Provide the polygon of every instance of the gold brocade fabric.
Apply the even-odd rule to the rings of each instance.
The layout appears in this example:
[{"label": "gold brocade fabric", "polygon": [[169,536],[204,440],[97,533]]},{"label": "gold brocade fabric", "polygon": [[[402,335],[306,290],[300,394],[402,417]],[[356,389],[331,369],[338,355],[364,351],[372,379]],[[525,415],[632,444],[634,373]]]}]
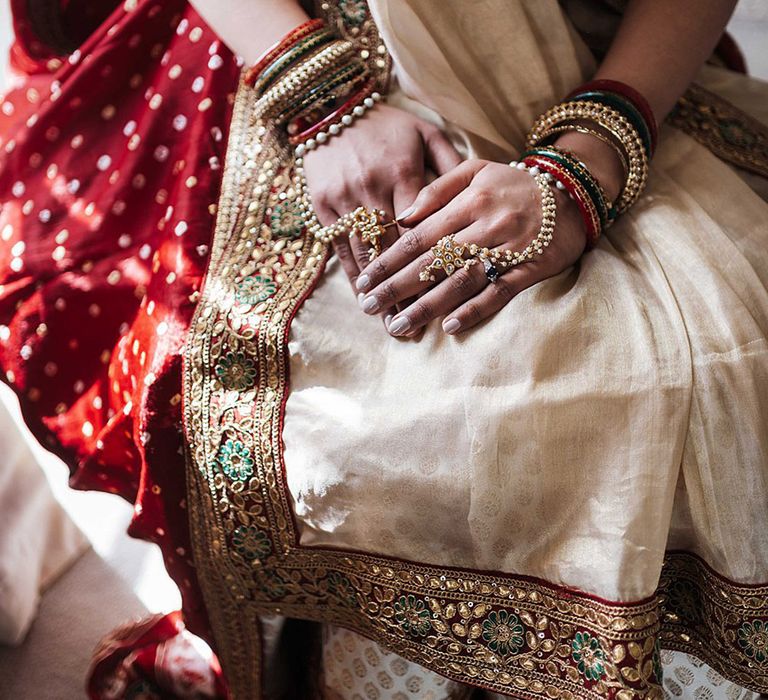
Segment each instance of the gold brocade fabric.
[{"label": "gold brocade fabric", "polygon": [[[521,294],[489,322],[459,338],[446,337],[434,323],[417,342],[390,338],[377,320],[360,313],[342,270],[326,246],[309,239],[293,207],[292,160],[283,138],[252,115],[253,96],[241,86],[235,107],[223,190],[207,279],[187,342],[184,375],[185,428],[188,444],[188,506],[198,572],[220,654],[235,700],[261,697],[262,648],[260,615],[270,613],[346,627],[450,680],[521,698],[602,699],[662,698],[660,647],[696,653],[726,677],[748,688],[768,692],[768,425],[768,205],[725,165],[692,139],[671,129],[663,135],[646,195],[577,266]],[[371,10],[395,64],[395,98],[435,115],[469,156],[511,158],[533,116],[589,74],[591,58],[555,2],[445,2],[436,15],[425,0],[375,0]],[[323,4],[341,29],[379,43],[361,2]],[[370,50],[375,69],[387,81],[385,54]]]}]

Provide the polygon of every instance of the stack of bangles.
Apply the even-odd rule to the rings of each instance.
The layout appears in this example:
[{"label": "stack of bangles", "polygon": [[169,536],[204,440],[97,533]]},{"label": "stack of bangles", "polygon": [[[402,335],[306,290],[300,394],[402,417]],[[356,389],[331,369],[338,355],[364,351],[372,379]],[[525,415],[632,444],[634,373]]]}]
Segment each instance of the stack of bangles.
[{"label": "stack of bangles", "polygon": [[285,130],[290,144],[296,147],[296,155],[300,156],[326,142],[374,106],[382,97],[375,89],[375,80],[361,55],[360,48],[352,41],[338,38],[325,24],[322,19],[313,19],[297,27],[266,52],[246,74],[245,80],[257,94],[256,111],[261,118]]},{"label": "stack of bangles", "polygon": [[[588,248],[595,245],[602,232],[637,201],[646,183],[650,159],[656,146],[659,131],[649,104],[636,90],[619,81],[595,80],[578,87],[561,103],[538,117],[527,137],[525,152],[509,165],[528,172],[534,179],[541,194],[542,224],[537,236],[521,251],[485,248],[474,243],[457,244],[451,235],[442,239],[432,248],[433,260],[420,274],[422,281],[433,281],[437,271],[447,275],[481,262],[490,281],[495,283],[501,271],[531,260],[545,252],[553,237],[556,214],[556,202],[553,187],[566,191],[578,205],[586,231]],[[304,173],[303,156],[350,126],[383,98],[374,89],[376,82],[354,41],[337,38],[321,19],[315,19],[302,24],[273,46],[246,74],[246,81],[257,92],[256,114],[285,131],[288,142],[295,147],[295,188],[300,214],[310,234],[326,243],[341,235],[357,236],[368,245],[371,260],[381,252],[381,239],[394,221],[385,223],[385,212],[360,206],[329,226],[321,225],[314,212]],[[615,202],[610,201],[602,185],[575,153],[553,144],[568,131],[588,134],[613,148],[623,168],[624,180]]]},{"label": "stack of bangles", "polygon": [[[630,208],[638,199],[646,184],[650,159],[656,147],[658,130],[652,110],[640,93],[624,83],[608,80],[595,80],[579,87],[568,96],[564,102],[552,108],[537,119],[527,137],[526,150],[520,157],[520,167],[534,167],[539,171],[551,174],[578,204],[587,234],[588,246],[593,247],[603,231],[613,223],[617,216]],[[566,132],[577,132],[590,135],[611,146],[615,151],[624,171],[624,181],[616,202],[609,201],[601,184],[590,172],[588,168],[575,154],[551,144]]]}]

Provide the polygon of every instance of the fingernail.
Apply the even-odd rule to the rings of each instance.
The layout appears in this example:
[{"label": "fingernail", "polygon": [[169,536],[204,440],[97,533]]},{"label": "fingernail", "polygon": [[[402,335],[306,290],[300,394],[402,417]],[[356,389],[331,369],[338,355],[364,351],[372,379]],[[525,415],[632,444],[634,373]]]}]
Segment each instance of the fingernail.
[{"label": "fingernail", "polygon": [[459,330],[461,323],[455,318],[451,318],[453,319],[448,319],[443,322],[442,327],[445,333],[452,334]]},{"label": "fingernail", "polygon": [[400,214],[396,216],[396,221],[400,221],[409,217],[416,211],[415,206],[411,206]]},{"label": "fingernail", "polygon": [[369,313],[373,313],[377,311],[380,307],[378,299],[374,296],[367,296],[362,303],[362,308],[364,312]]},{"label": "fingernail", "polygon": [[387,314],[384,319],[385,328],[389,331],[390,324],[392,320],[393,316],[391,314]]},{"label": "fingernail", "polygon": [[370,279],[367,274],[363,274],[358,277],[356,284],[356,288],[363,292],[367,291],[370,286]]},{"label": "fingernail", "polygon": [[365,296],[365,294],[361,292],[362,293],[358,293],[357,298],[358,303],[361,307]]},{"label": "fingernail", "polygon": [[409,329],[411,324],[409,319],[405,316],[401,316],[394,320],[389,327],[389,332],[393,335],[398,336],[403,334]]}]

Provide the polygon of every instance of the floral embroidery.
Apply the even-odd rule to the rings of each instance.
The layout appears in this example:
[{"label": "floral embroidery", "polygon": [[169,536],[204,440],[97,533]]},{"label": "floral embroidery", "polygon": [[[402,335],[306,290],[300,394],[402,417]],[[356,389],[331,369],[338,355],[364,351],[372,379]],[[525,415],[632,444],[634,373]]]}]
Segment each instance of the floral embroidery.
[{"label": "floral embroidery", "polygon": [[339,7],[340,11],[349,24],[356,26],[361,24],[366,20],[368,12],[365,0],[339,0]]},{"label": "floral embroidery", "polygon": [[357,607],[357,601],[354,587],[346,576],[334,571],[328,575],[328,584],[329,592],[341,601],[345,605],[349,607]]},{"label": "floral embroidery", "polygon": [[424,603],[421,599],[417,599],[412,595],[402,596],[394,604],[395,618],[403,630],[413,636],[424,636],[431,630],[430,615]]},{"label": "floral embroidery", "polygon": [[230,478],[234,480],[245,480],[252,476],[254,463],[250,450],[239,440],[227,439],[218,452],[216,458],[216,462],[223,473]]},{"label": "floral embroidery", "polygon": [[250,389],[255,383],[257,372],[254,362],[242,352],[229,352],[218,360],[215,367],[215,374],[226,388],[241,391]]},{"label": "floral embroidery", "polygon": [[754,621],[744,623],[738,631],[738,643],[746,655],[760,665],[768,663],[768,622],[759,620],[752,620]]},{"label": "floral embroidery", "polygon": [[572,659],[577,662],[577,666],[580,672],[588,679],[594,681],[600,680],[605,674],[605,653],[600,647],[599,641],[596,637],[592,637],[589,633],[580,631],[576,633],[572,646]]},{"label": "floral embroidery", "polygon": [[294,239],[300,237],[303,227],[303,223],[297,212],[293,203],[290,199],[274,205],[270,218],[270,223],[271,229],[274,235],[280,238],[285,238]]},{"label": "floral embroidery", "polygon": [[524,644],[524,630],[517,616],[504,610],[491,612],[482,625],[482,636],[491,650],[503,656],[517,653]]},{"label": "floral embroidery", "polygon": [[253,526],[241,526],[235,529],[232,539],[233,545],[236,551],[245,559],[249,561],[264,559],[271,552],[271,543],[266,533]]},{"label": "floral embroidery", "polygon": [[277,290],[277,286],[273,280],[266,276],[257,274],[244,280],[238,284],[236,295],[236,299],[239,303],[252,305],[260,303],[267,300],[275,294]]}]

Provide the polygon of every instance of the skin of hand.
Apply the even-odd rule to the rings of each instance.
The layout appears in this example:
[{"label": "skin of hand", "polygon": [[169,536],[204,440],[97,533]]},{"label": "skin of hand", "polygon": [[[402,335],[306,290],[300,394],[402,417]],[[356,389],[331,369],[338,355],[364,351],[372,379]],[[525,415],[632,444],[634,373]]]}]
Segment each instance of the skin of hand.
[{"label": "skin of hand", "polygon": [[445,315],[442,325],[445,333],[456,334],[469,329],[496,313],[521,291],[568,268],[576,262],[584,250],[586,239],[583,223],[576,203],[565,193],[554,189],[557,205],[557,223],[553,239],[543,255],[504,272],[495,283],[489,283],[481,263],[459,270],[448,277],[437,274],[435,283],[421,282],[418,274],[434,259],[430,249],[442,237],[453,234],[457,244],[475,242],[482,247],[521,250],[537,235],[541,225],[540,189],[529,173],[499,163],[483,160],[468,160],[422,189],[400,224],[411,227],[378,258],[371,262],[357,279],[357,289],[367,293],[360,304],[369,315],[418,295],[417,299],[394,317],[387,328],[392,335],[413,337],[430,321]]},{"label": "skin of hand", "polygon": [[[427,168],[439,175],[450,171],[462,160],[454,147],[437,127],[406,112],[381,103],[356,122],[353,128],[346,129],[315,151],[311,151],[304,156],[304,169],[315,212],[321,224],[328,225],[360,206],[381,209],[391,217],[411,204],[424,186]],[[367,246],[357,239],[340,236],[333,240],[335,251],[357,294],[356,282],[362,268],[370,262]],[[393,227],[381,241],[386,246],[395,242],[397,235]],[[381,311],[386,317],[390,310],[382,306]]]}]

